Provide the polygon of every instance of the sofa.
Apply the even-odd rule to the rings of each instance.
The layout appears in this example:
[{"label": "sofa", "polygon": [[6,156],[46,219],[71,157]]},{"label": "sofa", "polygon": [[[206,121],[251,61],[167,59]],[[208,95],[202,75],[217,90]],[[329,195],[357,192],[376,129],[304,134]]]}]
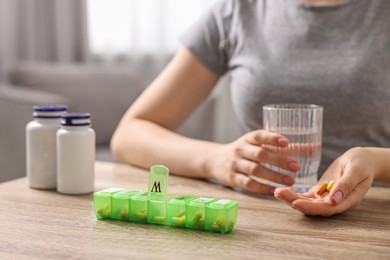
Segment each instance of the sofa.
[{"label": "sofa", "polygon": [[[155,76],[148,72],[148,67],[123,65],[91,65],[36,63],[22,63],[16,65],[9,74],[9,83],[0,86],[0,161],[1,170],[0,182],[6,181],[25,176],[25,126],[31,119],[32,105],[49,104],[67,104],[70,112],[91,112],[92,126],[96,133],[96,160],[115,161],[109,148],[110,139],[119,121],[127,109]],[[202,104],[178,131],[185,136],[207,140],[214,140],[214,133],[215,95],[212,96]]]}]

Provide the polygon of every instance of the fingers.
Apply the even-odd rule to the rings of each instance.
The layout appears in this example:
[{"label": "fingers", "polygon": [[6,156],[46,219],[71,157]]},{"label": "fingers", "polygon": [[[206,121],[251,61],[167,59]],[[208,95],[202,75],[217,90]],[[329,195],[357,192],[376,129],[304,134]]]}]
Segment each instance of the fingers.
[{"label": "fingers", "polygon": [[332,204],[328,196],[322,198],[318,197],[316,199],[313,191],[303,194],[299,194],[288,188],[279,187],[276,188],[274,193],[275,197],[289,205],[294,209],[299,211],[304,214],[308,215],[317,216],[329,216],[341,213],[358,206],[365,193],[364,189],[358,189],[353,191],[348,198],[341,203],[337,205]]},{"label": "fingers", "polygon": [[308,193],[304,195],[295,192],[288,188],[284,188],[280,187],[275,190],[274,194],[276,198],[284,202],[289,205],[293,208],[305,214],[310,215],[318,215],[327,216],[331,215],[335,213],[334,208],[327,200],[319,198],[315,199],[312,194],[313,193]]},{"label": "fingers", "polygon": [[284,202],[289,205],[290,205],[295,201],[299,199],[303,199],[308,198],[301,194],[297,193],[290,189],[291,188],[281,187],[277,187],[274,192],[274,196],[278,199]]},{"label": "fingers", "polygon": [[359,184],[363,182],[368,179],[368,175],[359,169],[355,169],[352,167],[347,166],[340,174],[341,177],[337,180],[333,186],[331,191],[329,193],[329,197],[332,204],[337,205],[347,198]]},{"label": "fingers", "polygon": [[337,210],[337,208],[331,205],[328,201],[321,199],[311,200],[303,199],[299,199],[290,204],[292,208],[301,212],[304,214],[309,215],[316,216],[314,215],[325,216],[330,216],[335,214],[339,212],[337,211],[343,212],[341,210]]},{"label": "fingers", "polygon": [[294,184],[295,181],[293,177],[289,175],[274,171],[263,166],[256,162],[251,161],[243,159],[239,159],[236,163],[235,168],[237,172],[243,173],[249,175],[254,176],[274,182],[290,186]]},{"label": "fingers", "polygon": [[[297,194],[290,190],[279,188],[275,190],[275,196],[289,204],[293,208],[305,214],[312,215],[330,216],[336,214],[341,213],[358,206],[366,193],[371,186],[373,181],[375,171],[372,158],[368,157],[365,149],[351,149],[336,160],[332,164],[323,175],[318,185],[314,186],[309,193],[303,194]],[[323,192],[316,192],[321,183],[327,183],[331,180],[335,180],[333,186],[330,190]]]},{"label": "fingers", "polygon": [[232,182],[234,185],[232,186],[237,186],[242,188],[250,192],[251,192],[264,195],[273,195],[274,193],[275,187],[270,186],[262,183],[260,183],[254,180],[248,176],[240,173],[234,173],[232,177]]},{"label": "fingers", "polygon": [[284,147],[288,146],[288,139],[283,136],[279,134],[270,132],[263,130],[257,130],[247,135],[246,140],[249,143],[255,145],[267,144],[275,146]]},{"label": "fingers", "polygon": [[348,198],[341,203],[337,205],[332,204],[329,199],[329,197],[325,198],[311,199],[300,199],[296,200],[291,203],[291,207],[305,214],[315,216],[315,215],[324,216],[330,216],[336,214],[342,213],[348,210],[356,207],[359,203],[363,195],[355,191],[350,194]]},{"label": "fingers", "polygon": [[261,162],[266,163],[272,165],[276,165],[280,168],[291,171],[296,172],[300,167],[299,163],[294,160],[289,156],[280,153],[274,152],[270,150],[263,147],[256,146],[250,145],[245,145],[240,151],[240,156],[248,160],[255,162]]},{"label": "fingers", "polygon": [[234,143],[233,150],[234,158],[230,167],[231,175],[226,182],[227,183],[241,187],[249,191],[262,194],[273,195],[274,187],[257,181],[251,178],[251,176],[259,177],[273,182],[291,186],[294,182],[294,178],[286,174],[281,173],[263,166],[263,164],[273,165],[282,169],[293,172],[297,171],[300,167],[299,163],[294,160],[289,156],[277,152],[276,149],[267,149],[266,146],[273,147],[288,147],[288,139],[279,134],[269,132],[262,130],[258,130],[247,134]]}]

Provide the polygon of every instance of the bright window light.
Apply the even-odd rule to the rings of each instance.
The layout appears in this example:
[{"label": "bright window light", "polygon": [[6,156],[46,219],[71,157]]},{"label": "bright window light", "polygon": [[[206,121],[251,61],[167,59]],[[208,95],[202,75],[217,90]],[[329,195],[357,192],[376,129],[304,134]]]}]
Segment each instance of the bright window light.
[{"label": "bright window light", "polygon": [[111,1],[103,0],[88,0],[88,17],[89,39],[90,49],[92,53],[99,55],[131,55],[136,53],[145,54],[160,52],[172,53],[178,48],[179,44],[178,37],[203,13],[204,13],[215,0],[115,0]]}]

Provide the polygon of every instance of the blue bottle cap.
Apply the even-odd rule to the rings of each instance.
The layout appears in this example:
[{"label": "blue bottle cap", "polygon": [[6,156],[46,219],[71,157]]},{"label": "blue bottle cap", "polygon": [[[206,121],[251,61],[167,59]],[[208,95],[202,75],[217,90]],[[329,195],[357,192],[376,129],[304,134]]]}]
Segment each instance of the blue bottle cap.
[{"label": "blue bottle cap", "polygon": [[90,120],[91,115],[88,113],[68,113],[61,116],[61,125],[66,126],[87,126],[91,124],[91,118]]},{"label": "blue bottle cap", "polygon": [[67,111],[68,107],[65,105],[40,105],[36,106],[33,106],[33,118],[48,118],[46,119],[55,118],[59,118]]}]

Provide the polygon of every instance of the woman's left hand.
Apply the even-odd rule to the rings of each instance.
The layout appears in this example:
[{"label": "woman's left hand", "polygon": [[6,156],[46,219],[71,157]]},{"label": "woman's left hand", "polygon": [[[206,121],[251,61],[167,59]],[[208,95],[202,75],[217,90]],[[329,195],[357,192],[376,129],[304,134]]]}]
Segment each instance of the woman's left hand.
[{"label": "woman's left hand", "polygon": [[[376,175],[380,170],[381,163],[370,148],[352,148],[345,153],[331,164],[317,184],[309,192],[301,194],[295,192],[289,188],[281,187],[277,188],[274,193],[275,197],[287,203],[294,209],[308,215],[314,215],[329,216],[347,211],[358,207],[364,196],[371,186]],[[333,180],[334,184],[331,190],[320,194],[317,191],[323,183],[328,183]]]}]

